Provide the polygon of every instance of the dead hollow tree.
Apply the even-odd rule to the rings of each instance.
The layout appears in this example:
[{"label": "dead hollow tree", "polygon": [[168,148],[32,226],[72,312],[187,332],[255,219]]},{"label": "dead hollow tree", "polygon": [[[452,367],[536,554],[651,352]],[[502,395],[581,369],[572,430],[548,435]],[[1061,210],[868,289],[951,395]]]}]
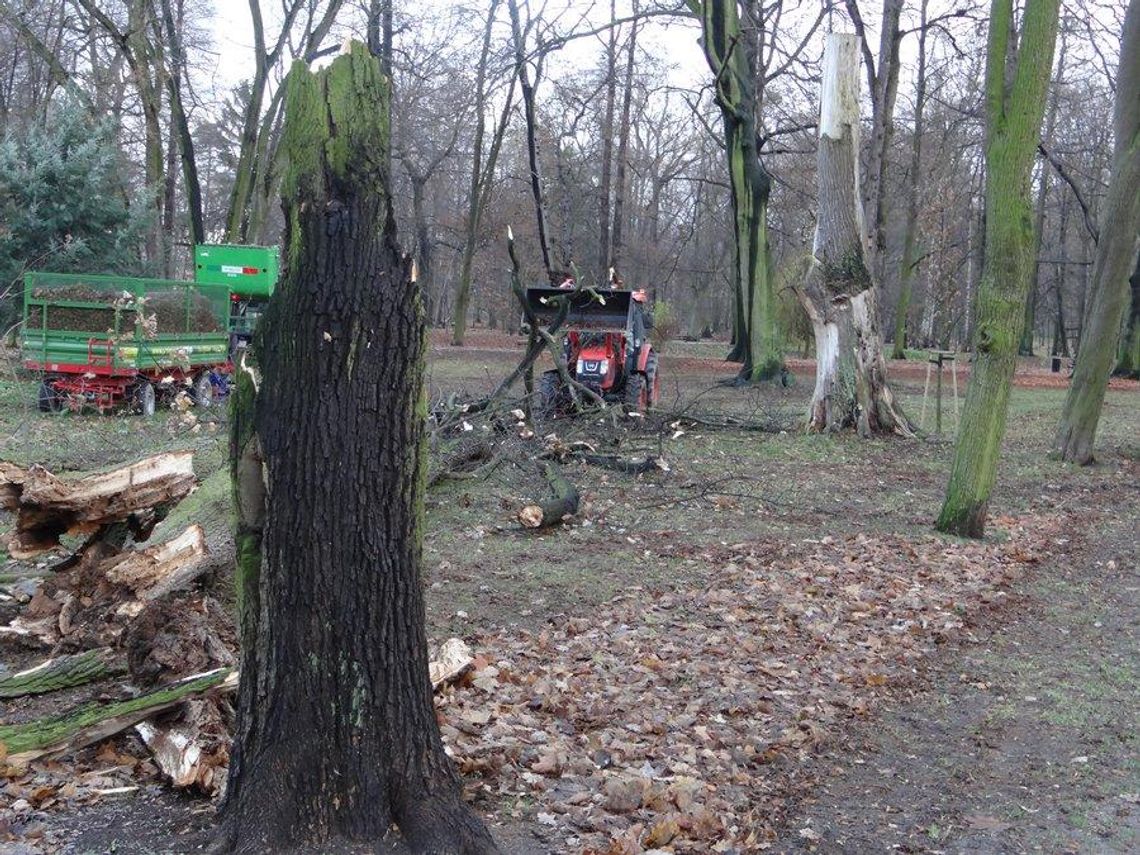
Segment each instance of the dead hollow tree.
[{"label": "dead hollow tree", "polygon": [[811,431],[836,431],[855,426],[861,435],[888,434],[913,435],[913,430],[893,396],[887,380],[877,316],[875,284],[864,258],[862,209],[858,194],[858,142],[859,110],[858,43],[855,35],[834,33],[828,36],[823,65],[818,156],[819,208],[811,269],[796,291],[812,323],[816,343],[817,363],[816,384],[809,410],[808,427]]},{"label": "dead hollow tree", "polygon": [[258,333],[259,381],[246,373],[234,409],[234,468],[239,511],[238,558],[242,647],[238,724],[219,850],[265,853],[336,840],[380,841],[395,823],[416,853],[491,853],[498,850],[484,826],[462,801],[460,781],[443,747],[431,698],[421,577],[425,466],[424,322],[418,286],[396,241],[387,170],[389,82],[364,44],[355,45],[316,75],[297,63],[287,79],[283,186],[285,274]]}]

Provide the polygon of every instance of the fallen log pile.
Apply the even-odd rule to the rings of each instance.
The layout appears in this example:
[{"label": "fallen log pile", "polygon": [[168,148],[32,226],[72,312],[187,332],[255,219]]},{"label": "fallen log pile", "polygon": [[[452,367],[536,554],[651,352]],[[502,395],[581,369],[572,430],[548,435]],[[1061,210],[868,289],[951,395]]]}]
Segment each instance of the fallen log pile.
[{"label": "fallen log pile", "polygon": [[[11,555],[22,562],[39,557],[38,566],[21,564],[0,588],[5,623],[0,625],[0,644],[45,656],[39,663],[13,674],[0,674],[0,699],[18,699],[16,722],[6,710],[0,721],[0,770],[12,776],[33,763],[63,757],[127,731],[137,734],[134,752],[149,752],[151,762],[173,786],[217,797],[224,791],[234,719],[229,697],[238,684],[236,626],[221,586],[209,584],[220,562],[210,554],[205,530],[196,523],[168,532],[157,526],[197,485],[190,452],[157,455],[108,472],[65,480],[38,466],[22,467],[0,461],[0,507],[12,514],[14,526],[8,542]],[[473,656],[462,640],[450,639],[430,662],[433,687],[455,682],[472,668]]]}]

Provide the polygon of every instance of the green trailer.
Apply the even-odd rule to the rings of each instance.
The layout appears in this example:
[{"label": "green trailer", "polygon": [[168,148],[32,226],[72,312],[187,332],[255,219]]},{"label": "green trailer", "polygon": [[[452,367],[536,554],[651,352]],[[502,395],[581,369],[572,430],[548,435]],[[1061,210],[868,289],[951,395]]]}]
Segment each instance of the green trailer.
[{"label": "green trailer", "polygon": [[154,412],[156,399],[189,386],[196,403],[207,406],[226,385],[225,375],[230,369],[230,290],[223,285],[99,275],[84,275],[31,272],[25,275],[24,321],[20,340],[24,368],[43,373],[38,402],[41,410],[59,410],[66,405],[76,409],[86,405],[107,411],[128,402],[145,415]]},{"label": "green trailer", "polygon": [[224,244],[204,244],[195,246],[195,282],[228,287],[231,293],[229,324],[233,347],[241,347],[247,343],[277,283],[279,267],[279,252],[277,247],[270,247]]}]

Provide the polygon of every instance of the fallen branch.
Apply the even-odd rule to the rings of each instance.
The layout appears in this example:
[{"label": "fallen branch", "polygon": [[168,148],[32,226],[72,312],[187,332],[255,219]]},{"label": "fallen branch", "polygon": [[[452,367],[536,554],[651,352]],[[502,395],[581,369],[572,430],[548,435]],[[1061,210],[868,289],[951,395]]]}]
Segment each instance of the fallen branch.
[{"label": "fallen branch", "polygon": [[577,490],[561,473],[560,469],[553,463],[546,463],[544,469],[546,478],[555,494],[555,498],[540,504],[527,505],[518,512],[517,517],[521,525],[528,528],[540,528],[552,526],[561,523],[564,519],[577,513],[580,500],[580,496]]},{"label": "fallen branch", "polygon": [[666,465],[660,457],[649,456],[642,458],[625,458],[615,455],[604,455],[578,452],[570,455],[571,459],[579,459],[586,463],[626,474],[641,474],[659,469],[666,471]]},{"label": "fallen branch", "polygon": [[113,735],[159,713],[172,708],[185,700],[211,691],[228,692],[237,688],[237,670],[222,668],[186,679],[132,699],[109,703],[93,702],[59,715],[26,723],[0,726],[0,743],[8,753],[7,763],[19,767],[39,758],[63,756]]},{"label": "fallen branch", "polygon": [[174,452],[154,456],[114,470],[71,480],[60,479],[38,464],[25,468],[8,463],[0,463],[0,506],[16,515],[15,529],[8,542],[8,550],[14,558],[31,558],[58,547],[60,536],[88,534],[104,526],[133,518],[144,537],[157,519],[156,508],[175,504],[191,492],[196,484],[192,466],[193,452]]},{"label": "fallen branch", "polygon": [[13,698],[36,694],[42,694],[89,683],[126,671],[125,667],[110,648],[102,648],[50,659],[32,668],[0,679],[0,698]]},{"label": "fallen branch", "polygon": [[184,588],[207,567],[204,559],[208,554],[204,530],[195,523],[170,540],[141,550],[113,556],[98,564],[98,571],[111,582],[128,587],[141,599],[152,600],[170,592]]}]

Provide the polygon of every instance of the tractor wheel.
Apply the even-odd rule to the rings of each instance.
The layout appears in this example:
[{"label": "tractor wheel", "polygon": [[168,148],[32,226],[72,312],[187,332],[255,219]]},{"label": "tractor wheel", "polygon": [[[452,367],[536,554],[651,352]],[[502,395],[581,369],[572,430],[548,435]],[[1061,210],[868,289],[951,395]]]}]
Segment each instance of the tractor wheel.
[{"label": "tractor wheel", "polygon": [[215,391],[210,372],[208,371],[202,371],[196,378],[193,385],[193,396],[195,405],[203,408],[207,408],[213,405],[215,397]]},{"label": "tractor wheel", "polygon": [[552,370],[543,373],[540,378],[538,390],[539,395],[538,408],[539,415],[545,418],[551,418],[555,416],[560,407],[563,389],[558,371]]},{"label": "tractor wheel", "polygon": [[648,383],[648,401],[647,406],[652,409],[660,404],[660,384],[658,355],[655,351],[650,353],[647,361],[646,376]]},{"label": "tractor wheel", "polygon": [[152,417],[156,411],[156,393],[154,385],[146,380],[141,380],[134,388],[132,395],[132,410],[145,417]]},{"label": "tractor wheel", "polygon": [[649,409],[649,386],[648,379],[645,373],[636,371],[631,373],[627,380],[624,395],[624,402],[627,409],[644,414]]},{"label": "tractor wheel", "polygon": [[62,408],[63,403],[59,394],[50,380],[45,379],[41,383],[38,392],[38,408],[40,412],[51,413],[59,412]]}]

